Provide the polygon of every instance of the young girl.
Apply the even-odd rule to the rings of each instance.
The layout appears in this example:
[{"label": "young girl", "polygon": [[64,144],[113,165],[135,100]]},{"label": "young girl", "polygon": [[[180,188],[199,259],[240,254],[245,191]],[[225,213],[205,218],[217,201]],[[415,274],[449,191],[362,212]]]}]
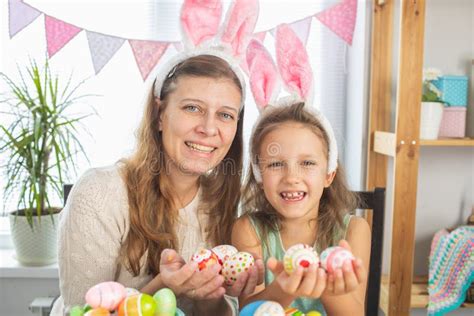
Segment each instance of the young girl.
[{"label": "young girl", "polygon": [[[323,115],[302,102],[290,103],[267,107],[255,127],[250,143],[252,166],[244,190],[243,210],[245,214],[233,225],[232,242],[239,250],[253,252],[263,257],[269,269],[265,273],[265,284],[257,286],[253,294],[240,296],[241,307],[254,300],[273,300],[285,307],[290,305],[304,312],[316,310],[322,314],[337,315],[363,315],[370,247],[370,232],[366,220],[347,214],[355,208],[357,199],[348,189],[342,168],[337,166],[337,146],[332,128]],[[311,245],[320,253],[329,246],[339,245],[351,251],[356,258],[353,262],[345,261],[343,267],[329,274],[314,264],[305,269],[300,267],[289,276],[284,270],[282,262],[285,250],[297,243]],[[295,73],[290,77],[287,72],[296,69],[302,70],[296,77],[298,97],[307,100],[309,88],[301,84],[311,74],[300,64],[305,62],[305,58],[295,58],[287,48],[285,60],[288,64],[279,66],[282,79],[295,77]],[[268,79],[261,82],[262,88],[251,82],[253,93],[261,96],[274,94],[271,90],[272,66],[268,62],[264,68]],[[247,54],[259,61],[259,69],[266,54],[258,43],[252,43]],[[288,36],[288,28],[277,31],[277,54],[282,43],[305,50],[287,38],[283,41],[281,36]],[[263,106],[268,100],[256,100],[258,105]],[[252,57],[249,61],[252,79]]]}]

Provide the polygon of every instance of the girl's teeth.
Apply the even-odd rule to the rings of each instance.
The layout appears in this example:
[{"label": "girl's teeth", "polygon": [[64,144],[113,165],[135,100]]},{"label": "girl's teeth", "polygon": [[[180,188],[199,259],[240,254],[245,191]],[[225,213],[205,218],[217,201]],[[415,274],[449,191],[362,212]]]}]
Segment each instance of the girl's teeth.
[{"label": "girl's teeth", "polygon": [[304,197],[305,192],[282,192],[281,194],[284,199],[289,200],[298,200]]}]

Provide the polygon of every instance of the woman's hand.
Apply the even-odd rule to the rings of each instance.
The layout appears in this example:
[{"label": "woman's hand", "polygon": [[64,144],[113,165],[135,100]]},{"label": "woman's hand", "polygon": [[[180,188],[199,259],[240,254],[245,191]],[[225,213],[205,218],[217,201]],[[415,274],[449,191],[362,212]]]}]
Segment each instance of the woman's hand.
[{"label": "woman's hand", "polygon": [[[356,258],[354,261],[350,260],[346,260],[343,264],[342,268],[337,269],[332,273],[328,275],[328,279],[326,289],[324,293],[331,296],[347,294],[353,292],[362,284],[366,281],[367,277],[367,272],[360,258]],[[338,245],[350,251],[352,250],[348,242],[342,239]]]},{"label": "woman's hand", "polygon": [[278,261],[274,258],[270,258],[267,263],[267,267],[271,270],[275,277],[275,280],[283,291],[288,295],[296,298],[301,296],[311,298],[319,298],[325,290],[327,277],[325,271],[316,264],[310,264],[308,268],[298,267],[293,273],[289,274],[284,270],[282,261]]},{"label": "woman's hand", "polygon": [[251,254],[256,258],[255,263],[249,270],[238,275],[236,282],[231,286],[226,286],[226,294],[232,296],[238,297],[242,295],[248,296],[254,293],[256,286],[262,283],[264,279],[264,264],[262,259],[257,258],[255,254]]},{"label": "woman's hand", "polygon": [[182,257],[175,251],[171,249],[166,249],[161,253],[160,268],[161,279],[165,286],[171,289],[177,296],[184,295],[195,300],[202,300],[215,299],[223,296],[225,292],[223,285],[225,279],[219,274],[221,267],[217,264],[198,272],[198,264],[193,261],[186,263]]}]

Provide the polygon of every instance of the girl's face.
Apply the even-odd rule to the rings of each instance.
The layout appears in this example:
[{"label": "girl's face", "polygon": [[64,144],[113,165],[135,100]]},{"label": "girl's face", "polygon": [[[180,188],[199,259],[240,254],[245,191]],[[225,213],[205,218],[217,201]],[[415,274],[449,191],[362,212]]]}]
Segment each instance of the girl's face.
[{"label": "girl's face", "polygon": [[187,76],[179,78],[174,91],[170,93],[166,107],[160,117],[160,127],[165,155],[166,169],[170,172],[177,172],[188,175],[200,175],[213,168],[220,163],[227,153],[232,143],[236,133],[241,99],[241,94],[238,88],[231,80],[202,77],[193,77]]},{"label": "girl's face", "polygon": [[279,126],[265,136],[260,146],[259,165],[262,175],[264,193],[268,201],[285,220],[309,220],[317,217],[320,199],[324,189],[332,183],[335,173],[327,174],[327,150],[321,139],[310,129],[301,124],[293,122],[288,122]]}]

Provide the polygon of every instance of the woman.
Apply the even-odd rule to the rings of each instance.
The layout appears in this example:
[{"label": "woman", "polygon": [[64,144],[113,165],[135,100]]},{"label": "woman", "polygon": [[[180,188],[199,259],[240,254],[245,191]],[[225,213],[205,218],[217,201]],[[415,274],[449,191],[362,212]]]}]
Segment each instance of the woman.
[{"label": "woman", "polygon": [[178,297],[178,306],[188,315],[231,315],[237,312],[236,300],[230,297],[253,292],[259,277],[263,275],[263,262],[259,260],[253,269],[230,288],[224,288],[218,265],[198,272],[196,262],[186,262],[199,247],[209,247],[230,242],[231,227],[237,214],[242,164],[243,83],[224,59],[209,55],[199,55],[180,62],[167,74],[159,92],[151,93],[139,131],[137,149],[131,157],[109,167],[90,170],[83,175],[72,190],[60,221],[59,260],[61,297],[52,311],[61,313],[63,305],[68,309],[74,304],[84,304],[84,295],[88,288],[100,282],[113,280],[151,294],[163,287],[171,288]]}]

